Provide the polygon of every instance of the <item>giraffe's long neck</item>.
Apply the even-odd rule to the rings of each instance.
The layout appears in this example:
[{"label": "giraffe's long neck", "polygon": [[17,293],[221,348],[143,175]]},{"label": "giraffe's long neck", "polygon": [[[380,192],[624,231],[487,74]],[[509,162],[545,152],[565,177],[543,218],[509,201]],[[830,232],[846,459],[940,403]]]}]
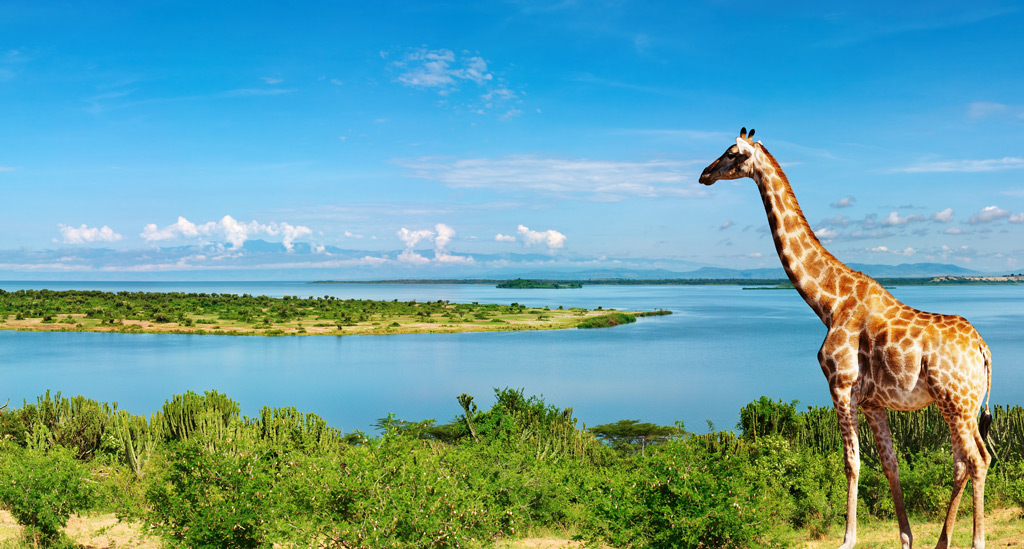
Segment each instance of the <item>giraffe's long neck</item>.
[{"label": "giraffe's long neck", "polygon": [[787,275],[799,293],[824,323],[828,327],[841,297],[836,284],[842,274],[849,273],[853,271],[829,253],[815,236],[801,210],[787,178],[775,160],[759,143],[755,148],[758,155],[754,177],[760,191],[777,251]]}]

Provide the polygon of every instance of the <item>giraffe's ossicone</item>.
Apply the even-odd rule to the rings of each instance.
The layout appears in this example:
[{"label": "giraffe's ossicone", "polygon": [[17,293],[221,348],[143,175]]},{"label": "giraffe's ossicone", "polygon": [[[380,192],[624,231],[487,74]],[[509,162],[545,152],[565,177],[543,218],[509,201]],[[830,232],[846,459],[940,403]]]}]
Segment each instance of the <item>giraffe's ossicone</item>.
[{"label": "giraffe's ossicone", "polygon": [[[818,353],[819,364],[828,382],[842,432],[848,488],[846,533],[841,549],[853,548],[856,540],[857,485],[859,476],[858,410],[865,414],[876,441],[883,470],[889,482],[900,527],[901,545],[909,549],[913,542],[904,504],[886,410],[916,410],[935,402],[950,428],[954,462],[953,492],[937,547],[947,548],[962,493],[968,479],[972,480],[974,503],[973,548],[984,548],[984,484],[990,458],[983,442],[991,419],[987,398],[991,385],[991,356],[988,346],[970,323],[962,317],[921,312],[900,302],[874,279],[845,265],[825,249],[806,221],[787,178],[773,156],[743,128],[735,144],[703,171],[699,181],[708,186],[721,179],[753,178],[760,192],[778,255],[792,284],[827,328],[825,339]],[[979,426],[978,412],[984,399],[984,409]]]}]

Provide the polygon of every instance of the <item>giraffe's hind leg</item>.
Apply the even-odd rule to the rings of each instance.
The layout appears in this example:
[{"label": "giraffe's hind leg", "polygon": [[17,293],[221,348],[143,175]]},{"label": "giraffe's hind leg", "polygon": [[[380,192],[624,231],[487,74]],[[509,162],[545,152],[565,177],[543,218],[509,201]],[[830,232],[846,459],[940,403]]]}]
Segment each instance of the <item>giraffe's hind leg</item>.
[{"label": "giraffe's hind leg", "polygon": [[910,529],[899,479],[898,465],[885,408],[862,408],[874,436],[878,450],[881,465],[890,485],[893,501],[899,524],[901,545],[903,549],[911,549],[913,536]]},{"label": "giraffe's hind leg", "polygon": [[974,513],[973,549],[983,549],[985,544],[984,533],[984,488],[989,458],[980,442],[980,436],[976,419],[972,413],[956,410],[951,406],[939,406],[950,428],[954,462],[954,479],[952,495],[944,524],[937,543],[937,549],[945,549],[949,545],[958,508],[967,480],[973,480]]}]

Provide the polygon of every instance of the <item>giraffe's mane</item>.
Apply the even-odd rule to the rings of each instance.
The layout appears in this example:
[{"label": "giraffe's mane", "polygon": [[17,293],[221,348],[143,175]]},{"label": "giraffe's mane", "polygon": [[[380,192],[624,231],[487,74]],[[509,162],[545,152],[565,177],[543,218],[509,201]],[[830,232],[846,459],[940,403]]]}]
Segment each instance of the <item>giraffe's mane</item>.
[{"label": "giraffe's mane", "polygon": [[808,232],[813,240],[820,245],[823,250],[830,256],[832,255],[820,242],[813,230],[810,227],[796,197],[788,178],[777,161],[759,140],[756,144],[764,154],[766,158],[773,168],[775,173],[785,184],[786,197],[790,202],[795,212],[798,216],[800,224],[807,228]]}]

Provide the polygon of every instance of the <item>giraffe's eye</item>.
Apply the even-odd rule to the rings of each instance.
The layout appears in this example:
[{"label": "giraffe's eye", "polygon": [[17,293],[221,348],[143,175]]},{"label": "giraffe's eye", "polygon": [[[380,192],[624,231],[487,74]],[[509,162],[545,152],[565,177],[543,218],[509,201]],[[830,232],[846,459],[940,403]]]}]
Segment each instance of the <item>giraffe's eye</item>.
[{"label": "giraffe's eye", "polygon": [[732,151],[728,151],[730,152],[727,152],[727,157],[730,158],[730,159],[735,157],[736,156],[736,152]]}]

